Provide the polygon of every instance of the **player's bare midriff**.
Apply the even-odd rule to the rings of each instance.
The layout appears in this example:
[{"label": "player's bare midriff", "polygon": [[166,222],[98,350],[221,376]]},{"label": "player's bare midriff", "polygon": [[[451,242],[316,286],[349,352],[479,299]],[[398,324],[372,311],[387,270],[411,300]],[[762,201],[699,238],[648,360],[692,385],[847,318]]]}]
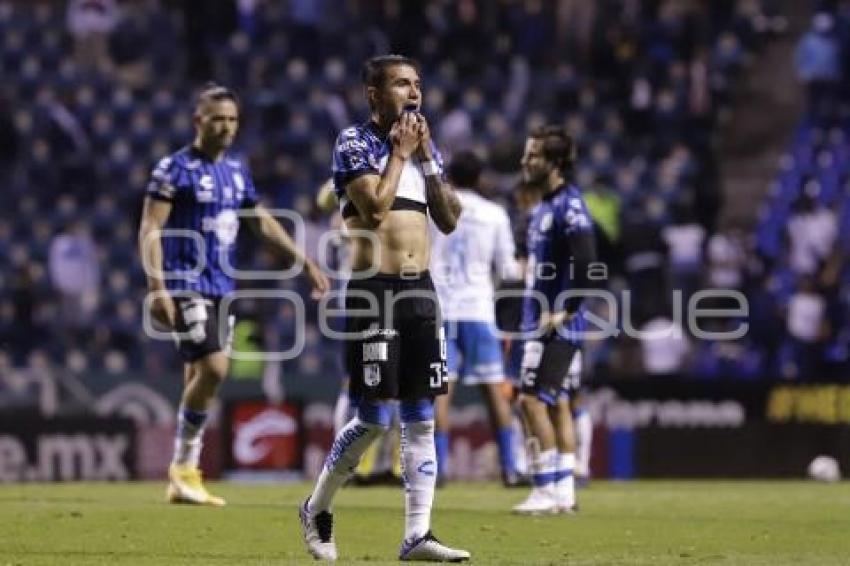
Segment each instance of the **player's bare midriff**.
[{"label": "player's bare midriff", "polygon": [[375,249],[374,240],[366,237],[357,237],[356,232],[352,233],[353,257],[352,268],[354,272],[378,269],[377,273],[397,275],[410,275],[424,271],[428,268],[430,257],[428,222],[427,216],[417,211],[398,210],[389,212],[381,223],[375,230],[369,230],[360,218],[352,217],[346,220],[347,227],[350,231],[361,230],[368,230],[376,234],[380,249]]}]

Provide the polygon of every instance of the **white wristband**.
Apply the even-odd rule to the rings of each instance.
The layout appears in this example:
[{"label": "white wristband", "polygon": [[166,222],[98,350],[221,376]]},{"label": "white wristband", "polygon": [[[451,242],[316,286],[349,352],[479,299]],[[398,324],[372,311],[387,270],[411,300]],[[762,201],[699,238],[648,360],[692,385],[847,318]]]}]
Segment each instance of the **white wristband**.
[{"label": "white wristband", "polygon": [[438,176],[442,174],[442,171],[438,165],[434,160],[429,160],[421,162],[421,167],[422,171],[425,176]]}]

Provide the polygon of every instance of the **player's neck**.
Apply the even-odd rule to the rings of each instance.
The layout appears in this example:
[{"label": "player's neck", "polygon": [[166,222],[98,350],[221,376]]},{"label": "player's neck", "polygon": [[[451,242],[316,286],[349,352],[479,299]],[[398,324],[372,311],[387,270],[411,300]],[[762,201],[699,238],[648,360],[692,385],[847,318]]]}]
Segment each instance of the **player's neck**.
[{"label": "player's neck", "polygon": [[219,161],[224,156],[225,148],[210,145],[209,143],[205,144],[203,142],[200,138],[196,138],[192,145],[195,150],[203,154],[208,160],[215,162]]},{"label": "player's neck", "polygon": [[386,123],[385,122],[378,113],[372,113],[370,118],[376,129],[381,135],[383,137],[387,137],[392,127],[392,122]]},{"label": "player's neck", "polygon": [[561,174],[557,172],[552,172],[554,173],[547,179],[545,195],[554,192],[560,188],[565,182],[564,178]]}]

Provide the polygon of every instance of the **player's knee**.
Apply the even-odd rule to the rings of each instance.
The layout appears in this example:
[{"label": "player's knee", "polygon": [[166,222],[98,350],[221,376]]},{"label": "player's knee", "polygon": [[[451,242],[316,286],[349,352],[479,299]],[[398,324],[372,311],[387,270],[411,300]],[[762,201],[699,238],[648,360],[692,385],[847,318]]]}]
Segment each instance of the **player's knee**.
[{"label": "player's knee", "polygon": [[217,387],[226,379],[228,371],[228,365],[226,356],[214,354],[201,359],[197,362],[195,370],[196,374],[200,375],[207,384],[213,387]]},{"label": "player's knee", "polygon": [[420,399],[418,400],[403,400],[400,404],[400,418],[403,423],[424,422],[435,420],[434,402],[430,399]]},{"label": "player's knee", "polygon": [[362,423],[373,426],[380,432],[386,431],[390,426],[392,422],[392,407],[390,403],[386,401],[379,401],[357,400],[352,398],[351,402],[357,406],[357,417]]},{"label": "player's knee", "polygon": [[535,415],[540,408],[542,404],[535,396],[527,394],[521,394],[519,400],[519,404],[523,412],[527,415]]}]

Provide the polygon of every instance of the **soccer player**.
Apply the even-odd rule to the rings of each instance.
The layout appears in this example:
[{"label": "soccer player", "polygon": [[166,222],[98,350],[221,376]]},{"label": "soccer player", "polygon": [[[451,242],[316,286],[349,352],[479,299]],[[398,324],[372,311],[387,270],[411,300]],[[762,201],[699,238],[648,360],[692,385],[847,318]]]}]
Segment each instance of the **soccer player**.
[{"label": "soccer player", "polygon": [[[227,261],[233,266],[236,239],[240,223],[245,222],[287,262],[303,263],[307,276],[318,293],[328,290],[328,280],[318,267],[299,250],[281,226],[258,201],[251,174],[244,162],[228,151],[238,130],[239,110],[236,95],[226,87],[210,84],[199,94],[194,111],[195,138],[192,144],[160,160],[154,170],[146,192],[139,234],[139,246],[146,272],[152,318],[165,327],[178,333],[178,349],[184,361],[184,387],[179,412],[173,459],[168,472],[167,500],[174,503],[189,503],[222,506],[226,501],[208,493],[203,484],[199,467],[203,429],[218,388],[228,373],[229,359],[226,352],[231,330],[219,328],[219,306],[223,297],[235,289],[235,281],[227,271]],[[238,211],[251,209],[251,215],[240,216]]]},{"label": "soccer player", "polygon": [[436,399],[436,443],[439,480],[445,478],[449,449],[449,408],[455,382],[460,376],[466,385],[479,385],[486,402],[491,426],[496,435],[503,481],[507,487],[518,482],[513,454],[513,427],[510,407],[502,392],[504,373],[501,346],[496,334],[494,300],[493,271],[502,279],[520,280],[520,268],[514,256],[515,252],[510,222],[504,209],[481,195],[479,180],[483,165],[473,152],[461,152],[453,157],[448,170],[449,181],[453,184],[464,211],[454,232],[447,236],[434,234],[431,266],[442,309],[447,341],[448,394]]},{"label": "soccer player", "polygon": [[533,485],[531,496],[513,508],[515,512],[526,514],[573,512],[576,507],[574,478],[575,458],[575,439],[569,399],[580,387],[582,333],[586,329],[581,295],[567,292],[587,287],[589,270],[595,259],[595,244],[592,221],[578,188],[570,183],[575,150],[573,141],[561,126],[549,126],[534,132],[527,138],[522,162],[522,172],[524,181],[542,186],[544,190],[543,200],[533,209],[528,229],[528,258],[521,330],[526,334],[521,371],[521,394],[520,403],[537,446],[530,456]]},{"label": "soccer player", "polygon": [[334,560],[337,556],[331,509],[334,496],[356,466],[364,452],[390,425],[392,399],[400,400],[405,517],[404,536],[399,555],[400,560],[459,561],[469,559],[469,553],[442,545],[431,533],[430,522],[436,476],[433,397],[446,393],[444,344],[437,319],[439,308],[428,268],[430,251],[428,215],[444,234],[454,230],[461,208],[456,195],[442,179],[441,159],[432,141],[427,121],[419,112],[422,98],[418,66],[406,57],[391,55],[372,58],[364,64],[362,78],[371,114],[369,122],[344,129],[337,138],[333,159],[334,180],[344,220],[352,240],[352,276],[346,290],[346,362],[351,381],[352,400],[358,414],[338,433],[313,491],[299,509],[307,550],[316,558]]},{"label": "soccer player", "polygon": [[[352,477],[352,485],[400,484],[401,472],[399,438],[397,432],[398,410],[393,413],[391,431],[383,435],[369,447],[362,457]],[[334,409],[333,417],[334,435],[338,434],[356,414],[356,407],[351,406],[349,390],[349,378],[347,374],[341,381],[341,386]],[[334,214],[332,225],[336,225],[337,218],[341,219],[338,210],[339,202],[335,192],[333,178],[329,178],[319,189],[316,198],[317,205],[322,212]],[[346,234],[345,224],[341,224],[339,241],[334,244],[338,261],[337,271],[345,271],[350,269],[350,239]],[[346,279],[334,280],[334,288],[339,284],[344,286]],[[336,304],[341,304],[344,298],[336,298]]]}]

